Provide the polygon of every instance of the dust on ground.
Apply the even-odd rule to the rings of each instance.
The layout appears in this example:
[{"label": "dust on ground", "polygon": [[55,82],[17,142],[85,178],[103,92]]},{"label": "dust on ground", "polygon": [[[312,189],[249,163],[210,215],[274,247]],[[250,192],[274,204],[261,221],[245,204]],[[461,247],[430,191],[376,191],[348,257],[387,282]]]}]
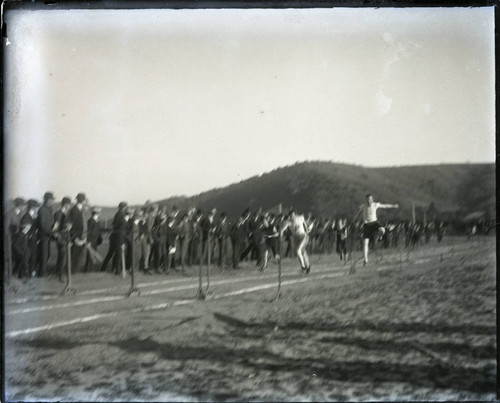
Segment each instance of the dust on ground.
[{"label": "dust on ground", "polygon": [[[275,290],[266,290],[223,299],[211,299],[173,308],[120,316],[5,339],[6,400],[39,401],[280,401],[495,400],[497,391],[496,340],[496,291],[494,238],[471,247],[462,239],[456,241],[455,250],[468,249],[467,253],[443,256],[435,253],[435,245],[426,246],[417,254],[427,262],[386,265],[382,262],[358,268],[355,274],[283,287],[280,298],[274,302]],[[339,266],[337,255],[327,257],[334,265]],[[286,261],[285,266],[297,266],[294,261]]]}]

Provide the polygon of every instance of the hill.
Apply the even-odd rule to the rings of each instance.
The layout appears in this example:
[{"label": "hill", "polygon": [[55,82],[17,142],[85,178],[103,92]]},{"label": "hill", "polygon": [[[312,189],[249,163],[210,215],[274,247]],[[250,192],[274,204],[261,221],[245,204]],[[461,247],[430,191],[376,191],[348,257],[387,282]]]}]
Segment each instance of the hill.
[{"label": "hill", "polygon": [[424,209],[430,214],[456,213],[465,214],[477,211],[486,211],[490,217],[495,217],[495,164],[456,164],[375,168],[320,161],[298,163],[221,188],[215,189],[190,197],[175,197],[157,202],[170,208],[175,205],[183,209],[193,206],[199,207],[204,210],[214,207],[232,217],[239,215],[244,208],[268,210],[282,204],[284,208],[292,206],[299,212],[310,212],[317,216],[352,216],[363,201],[365,194],[372,193],[377,201],[391,203],[399,203],[401,209],[392,211],[387,210],[382,213],[386,218],[411,219],[413,203],[419,215],[418,219],[422,219]]}]

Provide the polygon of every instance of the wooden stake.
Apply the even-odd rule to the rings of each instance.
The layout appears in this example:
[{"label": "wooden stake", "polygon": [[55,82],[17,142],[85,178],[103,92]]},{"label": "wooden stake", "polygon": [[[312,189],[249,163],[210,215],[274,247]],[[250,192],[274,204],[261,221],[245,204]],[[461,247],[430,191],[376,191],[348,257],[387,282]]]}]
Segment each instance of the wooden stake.
[{"label": "wooden stake", "polygon": [[140,295],[140,291],[139,290],[135,285],[134,271],[135,261],[135,252],[134,243],[132,240],[131,249],[131,260],[132,258],[131,267],[131,286],[126,296],[129,297],[135,292],[139,295]]},{"label": "wooden stake", "polygon": [[121,254],[122,272],[122,278],[124,279],[126,276],[125,257],[125,244],[122,244],[121,247]]},{"label": "wooden stake", "polygon": [[71,271],[72,270],[71,263],[71,242],[67,242],[67,281],[66,286],[63,292],[64,295],[70,293],[74,295],[76,292],[76,288],[75,290],[72,286],[72,282]]},{"label": "wooden stake", "polygon": [[204,290],[203,292],[202,283],[202,259],[200,259],[199,266],[199,287],[195,297],[200,300],[204,300],[206,297]]},{"label": "wooden stake", "polygon": [[210,281],[210,275],[211,255],[211,245],[210,228],[208,232],[207,243],[207,278],[206,295],[210,294],[209,293]]},{"label": "wooden stake", "polygon": [[279,254],[278,269],[278,286],[277,293],[275,298],[276,302],[280,297],[281,287],[281,276],[282,268],[281,264],[282,256],[282,235],[281,230],[279,230],[278,247]]}]

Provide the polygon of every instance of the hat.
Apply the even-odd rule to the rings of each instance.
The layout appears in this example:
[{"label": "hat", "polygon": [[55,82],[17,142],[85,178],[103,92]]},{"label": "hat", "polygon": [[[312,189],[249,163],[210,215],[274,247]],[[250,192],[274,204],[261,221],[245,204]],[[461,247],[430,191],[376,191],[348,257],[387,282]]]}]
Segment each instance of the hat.
[{"label": "hat", "polygon": [[14,199],[14,205],[17,207],[21,206],[25,204],[25,200],[23,198],[19,197],[18,197]]},{"label": "hat", "polygon": [[67,196],[65,198],[64,196],[61,202],[62,207],[63,206],[71,203],[71,198]]},{"label": "hat", "polygon": [[77,202],[79,203],[83,203],[86,199],[86,197],[84,193],[79,193],[76,197]]},{"label": "hat", "polygon": [[100,213],[102,210],[102,208],[97,206],[95,206],[91,209],[92,213]]},{"label": "hat", "polygon": [[27,205],[28,209],[35,207],[38,207],[40,205],[39,202],[33,199],[29,199],[31,200],[28,200]]},{"label": "hat", "polygon": [[118,207],[120,210],[128,206],[129,205],[125,202],[123,201],[119,203]]},{"label": "hat", "polygon": [[54,198],[54,196],[52,192],[47,192],[45,193],[43,198],[44,202],[49,200],[53,200]]}]

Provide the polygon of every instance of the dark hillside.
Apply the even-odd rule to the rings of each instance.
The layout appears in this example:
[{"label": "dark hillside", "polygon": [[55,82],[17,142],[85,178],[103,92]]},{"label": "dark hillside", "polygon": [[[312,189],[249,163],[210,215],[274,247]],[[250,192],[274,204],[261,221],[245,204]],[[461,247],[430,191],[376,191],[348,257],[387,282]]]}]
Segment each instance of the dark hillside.
[{"label": "dark hillside", "polygon": [[372,193],[377,201],[391,203],[399,203],[401,208],[393,211],[386,210],[382,213],[387,218],[410,218],[413,204],[420,214],[432,204],[436,212],[455,212],[461,210],[465,213],[479,210],[488,211],[490,216],[495,217],[495,164],[469,164],[368,168],[359,166],[326,162],[302,162],[266,173],[223,188],[216,189],[188,198],[167,199],[159,202],[171,207],[173,203],[182,208],[190,206],[198,206],[203,209],[215,207],[220,211],[225,211],[231,216],[239,215],[244,208],[259,209],[271,209],[281,204],[285,207],[293,206],[296,210],[303,212],[310,211],[317,216],[333,216],[344,215],[351,217],[363,201],[366,193]]}]

